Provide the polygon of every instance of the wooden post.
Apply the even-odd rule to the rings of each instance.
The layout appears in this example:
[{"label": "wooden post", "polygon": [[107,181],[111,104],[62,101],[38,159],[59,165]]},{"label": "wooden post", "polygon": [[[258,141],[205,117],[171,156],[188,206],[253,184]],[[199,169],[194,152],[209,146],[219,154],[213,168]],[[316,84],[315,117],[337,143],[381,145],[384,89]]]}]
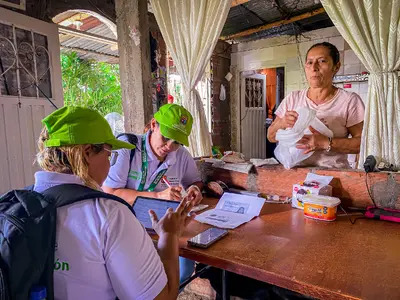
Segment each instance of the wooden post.
[{"label": "wooden post", "polygon": [[142,133],[144,127],[151,118],[153,112],[149,89],[151,76],[150,71],[149,32],[147,0],[115,0],[116,12],[116,18],[118,37],[118,44],[120,59],[120,73],[123,105],[125,121],[125,129],[127,132]]}]

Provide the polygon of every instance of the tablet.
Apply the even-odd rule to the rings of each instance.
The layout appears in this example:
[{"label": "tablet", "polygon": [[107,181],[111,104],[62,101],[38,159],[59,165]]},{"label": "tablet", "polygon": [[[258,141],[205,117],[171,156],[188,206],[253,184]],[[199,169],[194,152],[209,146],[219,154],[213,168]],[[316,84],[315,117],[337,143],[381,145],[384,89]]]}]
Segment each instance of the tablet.
[{"label": "tablet", "polygon": [[179,205],[181,203],[176,201],[162,200],[153,198],[138,196],[134,202],[133,209],[139,222],[148,230],[153,231],[152,227],[152,223],[148,212],[150,209],[154,211],[159,219],[163,217],[168,209],[169,208],[173,208],[174,212]]}]

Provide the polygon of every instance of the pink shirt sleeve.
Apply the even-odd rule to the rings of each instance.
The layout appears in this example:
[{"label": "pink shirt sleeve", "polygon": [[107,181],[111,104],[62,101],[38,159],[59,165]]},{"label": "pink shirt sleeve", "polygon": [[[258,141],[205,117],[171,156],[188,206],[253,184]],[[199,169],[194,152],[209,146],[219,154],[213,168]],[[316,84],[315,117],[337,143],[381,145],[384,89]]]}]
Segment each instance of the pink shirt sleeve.
[{"label": "pink shirt sleeve", "polygon": [[359,95],[355,93],[352,93],[349,99],[348,109],[347,110],[347,114],[346,127],[348,128],[360,123],[365,120],[364,119],[365,107],[363,102]]},{"label": "pink shirt sleeve", "polygon": [[284,98],[276,111],[275,110],[275,115],[280,118],[282,119],[285,115],[288,110],[288,104],[290,95],[289,95],[285,97],[285,100]]},{"label": "pink shirt sleeve", "polygon": [[283,118],[287,111],[290,110],[290,106],[292,106],[293,100],[293,93],[291,93],[283,99],[278,108],[275,112],[276,116],[280,117],[278,118]]}]

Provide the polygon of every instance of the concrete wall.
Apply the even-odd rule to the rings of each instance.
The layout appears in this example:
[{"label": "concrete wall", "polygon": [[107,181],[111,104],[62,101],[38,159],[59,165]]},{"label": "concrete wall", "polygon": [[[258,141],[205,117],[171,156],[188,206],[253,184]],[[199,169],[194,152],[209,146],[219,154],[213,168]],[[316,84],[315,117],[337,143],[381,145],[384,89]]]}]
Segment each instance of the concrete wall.
[{"label": "concrete wall", "polygon": [[[296,43],[295,37],[285,36],[234,45],[232,51],[232,60],[231,65],[243,70],[247,69],[251,70],[271,65],[276,66],[280,65],[285,67],[285,95],[295,90],[301,89],[307,87],[307,82],[304,74],[303,67],[307,50],[315,43],[326,41],[335,45],[338,49],[340,53],[342,66],[337,75],[349,75],[363,72],[367,70],[347,44],[335,27],[331,27],[323,29],[312,31],[299,38],[299,43]],[[352,83],[352,88],[347,90],[360,94],[361,98],[365,101],[367,92],[367,81],[360,83]],[[338,84],[339,87],[343,87],[343,84]]]},{"label": "concrete wall", "polygon": [[[320,42],[327,41],[335,45],[338,49],[340,53],[342,66],[337,75],[349,75],[363,72],[367,70],[347,44],[334,26],[329,28],[321,29],[306,33],[296,41],[296,38],[292,36],[283,36],[255,41],[246,43],[240,43],[232,47],[231,64],[231,71],[234,76],[231,82],[231,102],[232,148],[238,149],[240,138],[238,130],[239,126],[240,80],[240,73],[244,71],[254,70],[266,68],[285,67],[285,96],[292,91],[302,89],[308,86],[303,67],[307,50],[314,44]],[[365,102],[367,97],[368,86],[368,82],[354,82],[346,90],[358,93]],[[337,84],[338,87],[343,87],[343,84]]]}]

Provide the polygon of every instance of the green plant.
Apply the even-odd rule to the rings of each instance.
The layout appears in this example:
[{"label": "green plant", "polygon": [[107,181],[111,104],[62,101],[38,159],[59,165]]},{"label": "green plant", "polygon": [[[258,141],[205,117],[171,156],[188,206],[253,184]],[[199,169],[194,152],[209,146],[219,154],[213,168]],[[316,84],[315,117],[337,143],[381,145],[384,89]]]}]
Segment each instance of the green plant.
[{"label": "green plant", "polygon": [[116,112],[122,114],[122,99],[120,81],[119,68],[119,64],[110,64],[102,62],[98,62],[91,60],[82,60],[76,52],[63,52],[61,56],[62,76],[64,97],[65,105],[70,106],[81,106],[91,108],[97,110],[104,116],[111,112]]}]

